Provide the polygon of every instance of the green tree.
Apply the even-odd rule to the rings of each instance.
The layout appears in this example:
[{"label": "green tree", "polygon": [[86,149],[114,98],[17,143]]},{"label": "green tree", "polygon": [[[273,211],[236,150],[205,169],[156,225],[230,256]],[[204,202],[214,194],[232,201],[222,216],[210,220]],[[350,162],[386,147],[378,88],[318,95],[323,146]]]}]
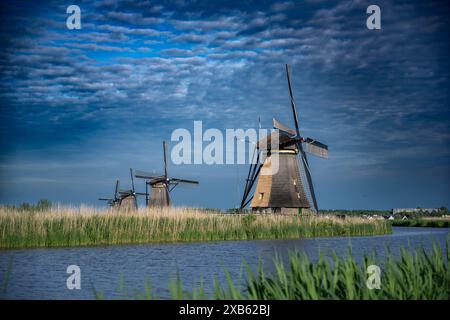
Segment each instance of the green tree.
[{"label": "green tree", "polygon": [[46,199],[41,199],[37,202],[36,209],[38,211],[44,211],[50,209],[52,206],[52,204],[50,200]]}]

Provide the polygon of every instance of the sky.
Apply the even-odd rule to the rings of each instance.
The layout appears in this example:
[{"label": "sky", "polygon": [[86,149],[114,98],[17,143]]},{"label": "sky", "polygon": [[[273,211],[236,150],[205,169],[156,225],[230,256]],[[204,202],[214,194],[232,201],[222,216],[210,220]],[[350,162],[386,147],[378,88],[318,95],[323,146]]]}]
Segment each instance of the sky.
[{"label": "sky", "polygon": [[[302,133],[329,145],[329,160],[309,157],[319,207],[326,209],[387,209],[399,207],[431,207],[450,206],[449,118],[449,10],[447,1],[249,1],[130,1],[107,0],[103,1],[1,1],[0,20],[0,134],[0,204],[17,204],[45,198],[55,203],[106,206],[96,198],[112,195],[116,178],[124,189],[130,185],[129,168],[162,173],[162,140],[169,140],[173,131],[178,128],[193,130],[193,121],[203,121],[203,128],[257,128],[259,116],[263,128],[271,128],[273,116],[293,128],[284,63],[291,66],[293,87]],[[198,180],[199,187],[179,186],[172,192],[172,200],[177,205],[227,209],[236,207],[240,201],[248,165],[176,165],[169,163],[169,176]],[[377,4],[381,10],[381,31],[366,28],[367,6]],[[68,30],[66,8],[73,3],[81,8],[81,30]],[[144,181],[136,181],[137,190],[144,191]]]}]

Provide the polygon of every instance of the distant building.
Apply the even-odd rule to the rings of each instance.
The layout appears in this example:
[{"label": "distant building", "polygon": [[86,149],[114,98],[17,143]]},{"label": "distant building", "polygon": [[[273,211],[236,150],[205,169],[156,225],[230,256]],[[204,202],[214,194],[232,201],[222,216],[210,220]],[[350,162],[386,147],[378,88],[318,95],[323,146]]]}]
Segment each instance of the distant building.
[{"label": "distant building", "polygon": [[404,213],[428,213],[430,214],[434,212],[438,212],[441,210],[438,208],[396,208],[391,210],[393,214]]}]

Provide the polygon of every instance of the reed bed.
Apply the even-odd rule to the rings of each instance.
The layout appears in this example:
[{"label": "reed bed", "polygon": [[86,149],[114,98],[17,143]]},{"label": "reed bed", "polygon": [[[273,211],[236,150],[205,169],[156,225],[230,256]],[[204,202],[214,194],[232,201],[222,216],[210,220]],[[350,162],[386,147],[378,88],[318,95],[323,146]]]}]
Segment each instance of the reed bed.
[{"label": "reed bed", "polygon": [[392,223],[393,226],[414,227],[423,227],[444,228],[449,228],[450,226],[450,219],[448,218],[424,218],[420,219],[398,220],[393,220]]},{"label": "reed bed", "polygon": [[348,218],[344,220],[334,218],[273,215],[234,215],[213,213],[207,210],[184,208],[165,208],[153,209],[147,208],[136,211],[124,212],[98,209],[85,206],[75,207],[59,206],[40,212],[28,212],[0,206],[0,248],[56,247],[102,245],[133,244],[159,242],[271,239],[278,239],[325,236],[358,236],[383,234],[391,232],[391,225],[383,221],[370,221],[359,218]]},{"label": "reed bed", "polygon": [[[435,246],[433,251],[427,252],[423,249],[419,249],[412,253],[404,249],[401,250],[401,255],[399,260],[391,254],[386,260],[381,263],[372,256],[365,256],[363,264],[358,264],[349,252],[347,257],[341,258],[334,256],[331,263],[322,256],[317,263],[312,263],[306,255],[297,253],[291,254],[287,269],[280,261],[276,261],[277,269],[276,275],[264,278],[261,270],[256,275],[250,274],[248,285],[248,293],[242,296],[252,299],[341,299],[349,300],[360,299],[406,300],[429,299],[439,299],[448,300],[450,296],[449,250],[448,244],[445,257],[442,248]],[[366,284],[368,277],[367,269],[368,265],[382,265],[380,289],[369,289]],[[226,290],[221,294],[226,297]]]},{"label": "reed bed", "polygon": [[[394,256],[392,252],[382,261],[377,260],[374,253],[365,256],[362,263],[358,263],[349,251],[347,256],[341,257],[335,255],[330,259],[321,255],[318,261],[312,262],[305,253],[290,252],[288,262],[284,264],[280,258],[274,259],[276,270],[273,274],[266,274],[261,265],[255,273],[251,268],[247,266],[245,281],[242,285],[240,280],[233,280],[226,270],[227,283],[221,286],[216,279],[214,283],[214,291],[211,295],[205,292],[203,281],[196,287],[191,290],[185,290],[182,282],[179,278],[169,283],[169,287],[172,299],[258,300],[413,300],[450,300],[450,252],[447,240],[446,250],[435,244],[433,250],[416,249],[412,252],[402,249],[399,257]],[[369,289],[367,285],[368,276],[367,269],[369,265],[381,265],[380,284],[379,289],[375,288]],[[123,298],[142,299],[158,299],[151,288],[150,283],[146,283],[146,293],[137,293],[131,297],[127,295]],[[96,298],[106,298],[103,294],[94,291]]]}]

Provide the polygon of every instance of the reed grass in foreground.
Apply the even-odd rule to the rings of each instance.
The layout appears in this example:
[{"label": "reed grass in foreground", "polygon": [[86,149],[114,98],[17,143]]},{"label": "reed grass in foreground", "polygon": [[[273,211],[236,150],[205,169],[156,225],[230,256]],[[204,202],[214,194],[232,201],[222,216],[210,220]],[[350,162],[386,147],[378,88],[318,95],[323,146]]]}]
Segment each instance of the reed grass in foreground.
[{"label": "reed grass in foreground", "polygon": [[[267,275],[260,266],[255,274],[248,266],[246,282],[243,286],[238,282],[233,281],[227,272],[227,284],[224,286],[215,281],[214,286],[214,293],[209,295],[205,293],[203,282],[191,291],[184,290],[183,285],[180,279],[170,283],[169,287],[172,299],[177,299],[256,300],[314,300],[323,299],[364,300],[408,300],[429,299],[450,300],[450,252],[447,240],[445,256],[441,247],[434,245],[434,250],[427,253],[424,249],[416,249],[413,253],[402,249],[400,257],[395,257],[391,254],[383,261],[376,260],[373,254],[364,258],[363,263],[357,263],[350,252],[345,258],[334,255],[331,260],[321,256],[317,262],[311,262],[307,255],[296,252],[290,252],[287,267],[279,259],[275,259],[276,270],[274,274]],[[368,278],[367,267],[372,264],[379,265],[381,269],[381,282],[380,289],[369,289],[366,284]],[[147,284],[145,293],[137,293],[131,299],[159,299],[152,291],[151,286]],[[93,292],[98,299],[106,298],[102,293]],[[130,298],[126,295],[122,298]]]},{"label": "reed grass in foreground", "polygon": [[391,225],[383,221],[371,221],[358,218],[350,218],[346,219],[273,215],[231,215],[212,213],[208,211],[184,208],[142,209],[136,212],[120,212],[106,211],[85,207],[74,208],[66,207],[60,207],[41,212],[27,212],[19,211],[9,208],[0,208],[0,248],[18,248],[130,244],[159,242],[271,239],[279,239],[326,236],[358,236],[383,234],[391,232]]}]

